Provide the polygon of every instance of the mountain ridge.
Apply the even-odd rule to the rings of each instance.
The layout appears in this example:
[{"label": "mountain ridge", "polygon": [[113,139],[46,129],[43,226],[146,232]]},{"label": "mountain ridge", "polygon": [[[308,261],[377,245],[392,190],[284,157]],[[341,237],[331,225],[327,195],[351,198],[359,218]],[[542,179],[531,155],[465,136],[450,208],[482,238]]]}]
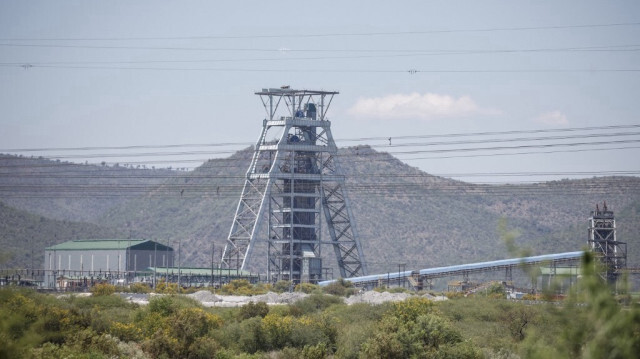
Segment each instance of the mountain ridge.
[{"label": "mountain ridge", "polygon": [[[367,146],[340,148],[338,156],[347,179],[346,187],[370,272],[395,271],[402,262],[410,269],[506,258],[510,255],[497,230],[499,220],[505,218],[509,227],[521,232],[516,244],[522,248],[529,248],[533,255],[578,250],[586,246],[587,218],[597,203],[607,202],[616,213],[619,240],[629,242],[629,263],[640,263],[640,253],[635,242],[640,235],[640,177],[598,177],[587,179],[572,179],[526,184],[490,185],[470,183],[431,175],[408,165],[387,153],[377,151]],[[168,241],[175,247],[181,240],[184,264],[209,266],[211,258],[211,242],[215,243],[216,259],[221,255],[242,189],[244,176],[253,152],[250,146],[226,158],[211,159],[192,171],[171,173],[155,177],[153,183],[137,183],[133,189],[131,181],[102,188],[121,199],[91,216],[77,217],[130,236]],[[254,252],[254,270],[260,270],[265,261],[264,243],[258,243]],[[336,261],[329,247],[324,250],[327,266]],[[141,182],[147,172],[141,173],[135,181]],[[117,169],[127,175],[133,169]]]}]

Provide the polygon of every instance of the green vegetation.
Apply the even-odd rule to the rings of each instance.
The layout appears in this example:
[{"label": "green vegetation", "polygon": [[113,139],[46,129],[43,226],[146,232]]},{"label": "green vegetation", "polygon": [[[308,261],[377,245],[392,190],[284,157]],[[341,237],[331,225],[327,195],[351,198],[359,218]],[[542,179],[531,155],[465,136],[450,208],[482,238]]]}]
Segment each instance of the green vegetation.
[{"label": "green vegetation", "polygon": [[[91,297],[55,296],[11,288],[0,289],[0,358],[345,358],[635,358],[640,350],[640,306],[636,303],[621,304],[620,299],[631,303],[630,296],[616,296],[593,272],[592,257],[586,256],[583,264],[586,269],[580,284],[580,292],[573,291],[563,303],[535,304],[505,300],[503,296],[458,297],[444,302],[432,302],[420,296],[413,296],[402,302],[375,305],[363,304],[345,305],[339,297],[317,291],[294,304],[268,307],[264,302],[251,302],[239,308],[206,308],[190,298],[178,295],[153,296],[148,305],[142,306],[128,303],[113,292],[114,288],[105,285],[98,288]],[[237,285],[254,291],[255,286]]]},{"label": "green vegetation", "polygon": [[337,278],[339,279],[327,285],[322,289],[324,293],[340,296],[349,296],[357,292],[352,283],[342,278]]}]

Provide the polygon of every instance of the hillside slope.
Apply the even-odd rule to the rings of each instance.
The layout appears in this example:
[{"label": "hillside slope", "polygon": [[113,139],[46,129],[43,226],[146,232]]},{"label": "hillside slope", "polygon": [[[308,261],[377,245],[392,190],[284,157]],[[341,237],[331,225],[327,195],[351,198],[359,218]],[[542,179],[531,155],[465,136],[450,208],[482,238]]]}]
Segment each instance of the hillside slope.
[{"label": "hillside slope", "polygon": [[[619,239],[629,241],[629,263],[640,263],[640,252],[634,242],[639,238],[640,177],[604,177],[582,180],[566,180],[534,184],[489,186],[466,183],[430,175],[405,164],[386,153],[379,153],[365,146],[340,150],[340,159],[348,180],[348,192],[367,261],[371,272],[396,271],[399,263],[406,263],[409,269],[505,258],[509,255],[497,231],[499,218],[506,218],[509,226],[521,232],[517,244],[535,254],[577,250],[585,246],[589,212],[605,199],[617,215]],[[228,158],[211,160],[192,172],[169,180],[143,196],[108,212],[102,219],[102,223],[128,229],[136,236],[169,240],[175,247],[181,239],[184,261],[196,265],[209,265],[212,241],[216,244],[217,259],[226,239],[242,188],[243,178],[252,153],[249,148]],[[258,269],[265,263],[264,244],[257,244],[252,261]],[[329,262],[336,262],[329,247],[324,250]]]},{"label": "hillside slope", "polygon": [[109,238],[116,238],[126,235],[120,231],[106,228],[93,224],[55,220],[16,209],[0,202],[0,268],[32,268],[30,267],[41,268],[44,264],[44,248],[55,244],[74,239]]},{"label": "hillside slope", "polygon": [[[504,258],[510,256],[497,231],[498,220],[505,217],[509,227],[521,232],[516,244],[534,254],[579,250],[586,245],[587,218],[598,202],[606,201],[616,214],[619,240],[628,242],[629,263],[640,265],[640,177],[604,177],[513,185],[484,185],[467,183],[430,175],[406,164],[386,153],[377,152],[366,146],[340,149],[339,158],[347,178],[347,189],[366,259],[371,272],[396,271],[400,262],[410,268],[422,268]],[[120,236],[156,239],[176,247],[181,242],[183,264],[209,266],[211,258],[211,242],[215,243],[216,259],[220,257],[242,189],[244,175],[252,155],[251,147],[226,158],[209,160],[193,171],[183,172],[69,164],[39,159],[5,158],[0,179],[0,200],[22,211],[4,205],[0,233],[4,245],[16,253],[11,262],[22,267],[31,264],[27,255],[33,246],[38,253],[55,238],[58,242],[70,239]],[[266,254],[264,243],[257,243],[252,260],[254,270],[263,270]],[[335,265],[333,250],[324,248],[325,265]]]},{"label": "hillside slope", "polygon": [[71,221],[95,221],[106,211],[146,192],[154,186],[163,182],[168,178],[175,176],[178,172],[165,169],[149,169],[124,165],[104,166],[56,161],[46,159],[0,154],[0,200],[11,206],[50,218]]}]

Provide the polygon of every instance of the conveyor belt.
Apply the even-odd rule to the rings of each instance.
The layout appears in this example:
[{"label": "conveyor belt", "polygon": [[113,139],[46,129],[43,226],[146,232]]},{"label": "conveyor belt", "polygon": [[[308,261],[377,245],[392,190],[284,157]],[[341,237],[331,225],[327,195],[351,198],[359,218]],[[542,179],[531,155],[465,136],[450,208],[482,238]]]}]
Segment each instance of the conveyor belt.
[{"label": "conveyor belt", "polygon": [[[581,258],[584,252],[579,251],[569,252],[534,256],[483,262],[441,267],[422,269],[418,271],[409,271],[393,272],[357,277],[347,278],[347,280],[356,285],[360,285],[370,283],[376,283],[380,281],[396,281],[410,276],[417,273],[423,278],[429,279],[473,273],[491,271],[522,266],[536,265],[546,263],[557,263],[577,261]],[[336,280],[328,280],[317,283],[321,286],[326,286]]]}]

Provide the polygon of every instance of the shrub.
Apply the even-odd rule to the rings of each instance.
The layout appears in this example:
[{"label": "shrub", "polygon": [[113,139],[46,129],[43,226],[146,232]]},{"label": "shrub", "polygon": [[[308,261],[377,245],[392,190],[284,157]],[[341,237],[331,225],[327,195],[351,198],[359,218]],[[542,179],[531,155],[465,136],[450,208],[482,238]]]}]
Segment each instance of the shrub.
[{"label": "shrub", "polygon": [[298,292],[302,292],[308,294],[309,294],[319,289],[319,286],[309,283],[298,283],[300,284],[296,285],[294,291]]},{"label": "shrub", "polygon": [[240,351],[251,354],[260,351],[264,351],[268,349],[262,329],[262,318],[258,317],[254,317],[243,321],[231,323],[225,326],[223,330],[218,330],[214,332],[214,336],[223,347],[231,348]]},{"label": "shrub", "polygon": [[199,302],[191,298],[183,296],[173,296],[164,295],[160,296],[156,296],[151,298],[146,309],[153,313],[158,313],[164,316],[168,316],[172,314],[176,313],[180,310],[186,308],[197,307],[201,308],[202,306]]},{"label": "shrub", "polygon": [[267,293],[266,292],[270,289],[269,285],[262,284],[252,285],[248,280],[242,279],[234,280],[222,286],[220,290],[221,294],[234,295],[243,295],[248,296]]},{"label": "shrub", "polygon": [[300,357],[304,359],[324,359],[327,355],[328,349],[325,343],[320,343],[316,345],[310,345],[304,346]]},{"label": "shrub", "polygon": [[278,293],[288,292],[289,291],[291,286],[291,282],[290,281],[286,281],[282,280],[277,282],[273,285],[273,291],[274,291]]},{"label": "shrub", "polygon": [[153,313],[157,313],[162,316],[169,316],[177,311],[177,307],[171,297],[167,296],[160,296],[152,298],[149,302],[148,307],[149,312]]},{"label": "shrub", "polygon": [[342,304],[344,303],[342,299],[337,297],[328,295],[320,294],[312,294],[303,299],[297,301],[291,306],[300,310],[295,311],[291,311],[300,314],[309,314],[324,310],[330,306],[336,304]]},{"label": "shrub", "polygon": [[450,292],[445,292],[444,295],[449,299],[453,299],[462,298],[464,297],[464,293],[459,291],[448,291]]},{"label": "shrub", "polygon": [[103,353],[109,357],[117,356],[119,353],[118,346],[119,340],[108,334],[98,334],[90,329],[87,329],[72,333],[68,336],[66,343],[68,345],[79,349],[83,352]]},{"label": "shrub", "polygon": [[126,342],[137,341],[142,339],[142,330],[133,323],[122,323],[117,321],[112,323],[111,322],[110,331],[111,334],[117,337],[121,340]]},{"label": "shrub", "polygon": [[90,288],[90,292],[95,296],[107,296],[115,293],[116,289],[117,288],[113,285],[105,283],[99,283]]},{"label": "shrub", "polygon": [[351,282],[340,277],[339,279],[322,288],[325,293],[340,296],[344,296],[348,297],[356,292],[356,290]]},{"label": "shrub", "polygon": [[151,338],[147,339],[142,342],[142,349],[154,358],[181,358],[180,347],[178,339],[171,336],[168,329],[163,330],[158,330],[153,334]]},{"label": "shrub", "polygon": [[187,349],[187,357],[190,359],[212,359],[218,357],[218,353],[220,349],[220,345],[213,338],[207,337],[200,337],[195,340]]},{"label": "shrub", "polygon": [[160,281],[156,286],[155,292],[157,293],[170,294],[176,294],[181,293],[181,288],[178,287],[177,283],[168,283],[164,281]]},{"label": "shrub", "polygon": [[144,283],[133,283],[129,285],[129,287],[128,291],[132,293],[150,293],[152,289],[150,286]]},{"label": "shrub", "polygon": [[368,339],[362,346],[361,357],[372,358],[406,357],[419,358],[481,358],[483,354],[470,344],[464,343],[461,334],[450,325],[448,321],[432,312],[430,308],[417,301],[405,306],[396,306],[395,310],[386,315],[379,324],[373,336]]},{"label": "shrub", "polygon": [[221,318],[218,316],[207,312],[200,308],[186,308],[181,310],[172,318],[171,327],[174,335],[180,339],[182,343],[190,343],[198,337],[204,336],[206,334],[211,330],[221,327],[223,323]]},{"label": "shrub", "polygon": [[259,317],[264,318],[269,312],[269,308],[265,302],[259,302],[255,303],[251,300],[250,302],[242,306],[238,315],[239,320],[245,320],[254,317]]},{"label": "shrub", "polygon": [[395,317],[399,319],[403,322],[412,322],[416,320],[418,316],[428,314],[432,312],[433,308],[433,302],[425,298],[421,297],[412,297],[403,301],[394,303],[392,312],[390,314]]},{"label": "shrub", "polygon": [[286,347],[291,341],[291,335],[293,328],[294,318],[290,316],[281,316],[269,314],[263,318],[261,322],[261,329],[265,337],[265,341],[270,349],[280,349]]},{"label": "shrub", "polygon": [[513,338],[517,340],[523,340],[525,337],[525,330],[529,326],[533,325],[537,319],[537,312],[531,307],[518,303],[505,309],[502,314],[501,320]]}]

